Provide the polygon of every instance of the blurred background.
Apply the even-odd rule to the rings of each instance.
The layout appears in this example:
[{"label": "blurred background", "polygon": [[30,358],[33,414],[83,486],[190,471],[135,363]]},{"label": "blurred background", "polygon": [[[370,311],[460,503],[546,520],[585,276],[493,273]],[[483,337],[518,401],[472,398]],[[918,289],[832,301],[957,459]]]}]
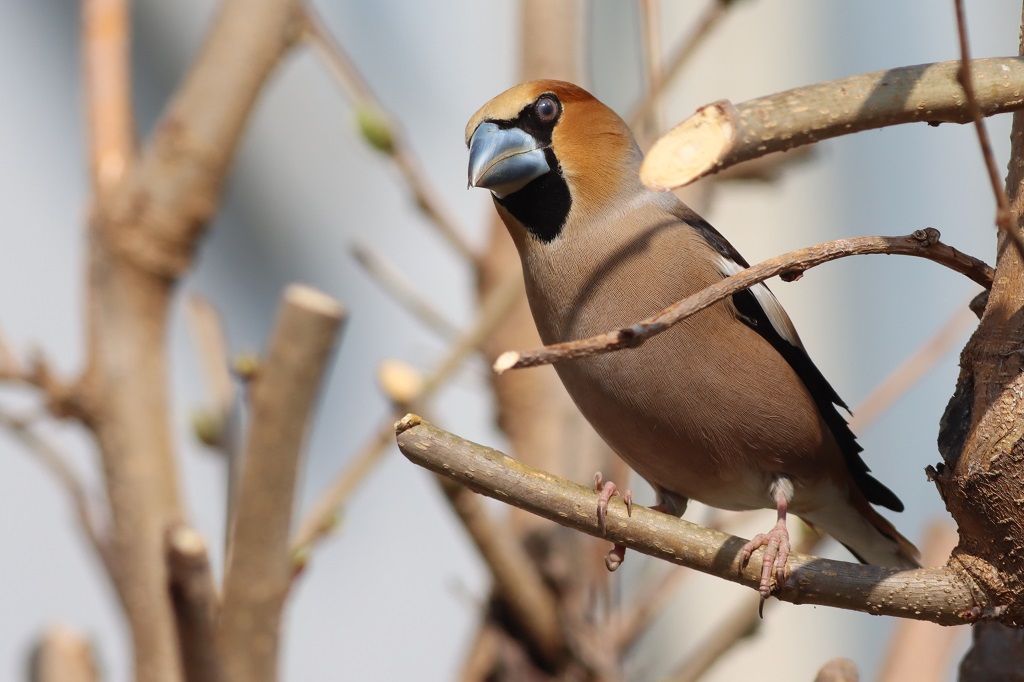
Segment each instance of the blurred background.
[{"label": "blurred background", "polygon": [[[474,273],[429,224],[394,166],[359,136],[354,109],[321,60],[309,49],[299,47],[273,76],[245,136],[218,218],[181,293],[200,293],[219,309],[232,353],[261,349],[281,291],[288,282],[307,282],[343,300],[351,315],[311,434],[301,499],[306,508],[392,411],[375,380],[380,362],[398,358],[424,371],[439,362],[448,344],[386,293],[353,259],[353,243],[380,253],[461,329],[472,323],[476,309]],[[317,545],[287,609],[285,680],[449,680],[460,669],[489,590],[487,573],[431,477],[391,449],[346,506],[334,535]],[[64,0],[0,0],[0,175],[0,328],[16,348],[42,347],[60,371],[71,374],[82,362],[83,227],[88,198],[83,136],[78,4]],[[864,234],[904,234],[932,225],[956,248],[994,263],[994,206],[972,128],[917,124],[825,141],[773,183],[716,183],[700,208],[752,263],[811,243]],[[399,121],[434,190],[473,246],[485,246],[493,210],[486,191],[466,191],[465,122],[482,103],[519,81],[520,5],[510,0],[422,2],[336,0],[315,5],[387,110]],[[713,99],[739,101],[813,82],[892,67],[959,58],[952,3],[820,3],[813,0],[735,1],[671,86],[658,113],[669,127]],[[129,679],[129,648],[115,596],[75,524],[67,498],[37,461],[0,430],[0,546],[6,547],[0,575],[0,679],[20,679],[32,639],[53,621],[67,622],[94,638],[106,680]],[[816,362],[854,409],[977,293],[977,286],[941,267],[915,259],[860,257],[815,268],[796,283],[772,282]],[[808,679],[831,656],[849,656],[870,680],[879,667],[892,621],[830,609],[776,603],[762,628],[704,678],[723,681],[766,664],[759,679]],[[939,418],[955,384],[958,351],[971,325],[928,375],[859,436],[869,465],[906,503],[907,511],[894,520],[904,534],[919,543],[929,522],[949,518],[922,469],[939,460],[935,445]],[[216,7],[214,0],[137,0],[134,4],[134,81],[140,133],[147,134],[198,49]],[[191,417],[208,399],[197,353],[179,306],[172,335],[175,419],[190,518],[216,551],[223,536],[225,471],[222,459],[195,440]],[[584,86],[624,115],[643,91],[643,17],[635,3],[603,0],[582,3]],[[635,679],[660,679],[712,629],[727,603],[750,591],[697,573],[687,577],[666,609],[658,638],[626,665]],[[507,446],[495,422],[487,362],[477,357],[465,365],[432,403],[431,418],[452,432],[499,449]],[[967,8],[973,57],[1016,55],[1020,3],[991,0]],[[706,2],[659,3],[659,39],[665,53],[692,29]],[[49,429],[98,495],[102,485],[89,441],[73,426]],[[626,571],[612,579],[613,596],[623,592],[617,581],[642,581],[654,560],[631,552]],[[1006,165],[1009,116],[987,121],[1001,169]],[[12,410],[34,409],[30,394],[5,387],[0,404]],[[734,532],[763,530],[772,523],[772,513],[746,516]],[[850,558],[831,541],[819,550],[829,557]],[[651,504],[654,495],[634,484],[639,504]],[[686,518],[702,519],[696,504]]]}]

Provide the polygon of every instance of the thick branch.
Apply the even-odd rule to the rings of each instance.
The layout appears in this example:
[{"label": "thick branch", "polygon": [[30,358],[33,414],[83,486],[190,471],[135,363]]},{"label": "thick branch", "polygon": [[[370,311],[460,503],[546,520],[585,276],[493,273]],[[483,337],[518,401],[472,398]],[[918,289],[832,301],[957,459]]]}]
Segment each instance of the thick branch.
[{"label": "thick branch", "polygon": [[[420,420],[416,415],[408,415],[395,426],[399,448],[409,460],[481,493],[583,532],[628,546],[640,552],[757,589],[760,581],[760,554],[744,568],[738,562],[744,540],[634,505],[631,517],[626,515],[623,503],[612,503],[606,528],[602,531],[596,517],[598,494],[593,490],[527,466],[495,450],[466,441]],[[874,614],[898,616],[952,625],[966,622],[964,614],[988,606],[977,602],[970,585],[953,568],[941,567],[901,571],[896,569],[839,562],[796,553],[789,556],[790,575],[775,594],[782,601],[832,606]]]},{"label": "thick branch", "polygon": [[853,255],[879,254],[915,256],[932,260],[963,274],[988,289],[992,283],[993,271],[988,265],[940,242],[938,230],[928,228],[903,237],[860,237],[829,242],[793,251],[760,263],[704,289],[673,305],[654,316],[631,326],[584,339],[556,344],[529,351],[510,351],[500,355],[493,366],[498,374],[511,369],[525,368],[635,347],[679,322],[728,297],[776,275],[788,281],[797,278],[806,270],[829,261]]},{"label": "thick branch", "polygon": [[[867,73],[790,90],[734,105],[725,100],[707,105],[663,136],[651,149],[641,169],[641,178],[649,187],[660,189],[676,188],[743,161],[850,133],[905,123],[968,123],[973,121],[957,77],[960,61],[949,61]],[[979,108],[984,116],[1024,109],[1024,59],[1008,57],[973,60],[971,69]]]},{"label": "thick branch", "polygon": [[338,302],[308,287],[292,285],[286,291],[267,355],[251,385],[251,426],[245,448],[233,526],[230,537],[224,584],[224,606],[218,625],[218,646],[226,680],[233,682],[275,681],[277,676],[280,617],[295,567],[288,542],[300,456],[320,386],[332,354],[344,314]]}]

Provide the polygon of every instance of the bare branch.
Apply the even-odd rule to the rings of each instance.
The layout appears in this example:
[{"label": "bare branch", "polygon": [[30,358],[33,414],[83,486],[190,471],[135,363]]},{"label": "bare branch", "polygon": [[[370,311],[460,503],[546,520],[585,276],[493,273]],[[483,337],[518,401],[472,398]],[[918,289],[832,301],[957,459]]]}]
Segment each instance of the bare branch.
[{"label": "bare branch", "polygon": [[7,430],[9,434],[15,438],[43,464],[66,492],[76,513],[79,525],[96,554],[109,570],[111,566],[110,549],[100,530],[94,517],[88,492],[65,458],[53,444],[35,432],[25,420],[0,412],[0,426]]},{"label": "bare branch", "polygon": [[862,433],[914,386],[944,357],[963,339],[967,331],[976,326],[977,319],[966,303],[958,306],[947,322],[938,330],[908,358],[890,373],[852,412],[853,416],[850,421],[850,427],[854,433]]},{"label": "bare branch", "polygon": [[224,605],[218,625],[218,647],[226,679],[231,682],[275,680],[277,675],[280,617],[286,595],[291,584],[294,567],[288,541],[300,457],[322,379],[326,372],[344,316],[340,303],[306,286],[290,285],[285,292],[267,354],[251,387],[252,419],[244,454],[236,509],[230,535],[224,583]]},{"label": "bare branch", "polygon": [[[665,134],[650,150],[640,170],[642,182],[655,189],[670,189],[688,184],[699,178],[747,160],[855,132],[911,122],[967,123],[973,120],[963,100],[963,90],[955,78],[961,62],[957,60],[874,72],[798,88],[737,104],[725,101],[709,104]],[[986,85],[976,97],[981,113],[986,116],[1024,109],[1024,59],[1010,57],[972,60],[973,79]]]},{"label": "bare branch", "polygon": [[[300,524],[292,542],[293,551],[301,551],[332,530],[339,509],[377,463],[392,441],[394,415],[382,423],[368,442],[319,497]],[[521,295],[519,274],[511,269],[483,303],[477,320],[449,349],[445,357],[423,382],[421,392],[414,402],[422,406],[445,384],[468,357],[473,354]]]},{"label": "bare branch", "polygon": [[652,71],[648,89],[625,118],[631,128],[640,124],[654,108],[672,82],[695,53],[697,49],[726,15],[729,7],[733,3],[726,0],[709,0],[707,5],[690,34],[685,37],[676,48],[666,65]]},{"label": "bare branch", "polygon": [[83,54],[88,141],[90,145],[90,173],[94,194],[107,193],[120,182],[133,158],[135,151],[135,127],[131,91],[130,46],[130,0],[83,0],[82,5]]},{"label": "bare branch", "polygon": [[422,289],[408,281],[398,267],[389,262],[384,256],[376,252],[370,245],[357,241],[350,247],[356,260],[377,283],[397,302],[413,315],[445,340],[451,340],[458,335],[460,329],[423,296]]},{"label": "bare branch", "polygon": [[174,608],[180,651],[182,671],[187,682],[220,682],[223,678],[220,664],[215,647],[215,629],[219,608],[219,599],[210,566],[205,544],[198,532],[182,524],[170,527],[165,537],[170,593]]},{"label": "bare branch", "polygon": [[[635,505],[629,517],[620,501],[612,503],[606,527],[602,529],[596,517],[598,494],[593,490],[527,466],[495,450],[466,441],[420,420],[416,415],[408,415],[395,426],[399,448],[410,461],[452,479],[477,492],[534,513],[558,523],[668,561],[756,589],[760,581],[760,554],[745,567],[740,565],[739,556],[744,540]],[[836,561],[795,553],[789,557],[790,574],[774,595],[782,601],[832,606],[874,614],[927,620],[952,625],[966,622],[966,614],[990,607],[959,572],[949,567],[904,570]]]},{"label": "bare branch", "polygon": [[[952,654],[956,649],[956,641],[966,635],[963,629],[945,628],[927,622],[908,620],[900,620],[888,641],[888,651],[876,682],[900,682],[913,679],[936,680],[948,677]],[[956,527],[947,522],[932,522],[929,527],[922,545],[922,564],[927,565],[936,565],[946,560],[957,543]]]},{"label": "bare branch", "polygon": [[969,51],[965,15],[962,0],[954,0],[956,15],[961,62],[955,76],[963,89],[968,112],[976,130],[986,170],[997,205],[995,222],[998,228],[1004,231],[1014,242],[1020,254],[1024,257],[1024,237],[1019,230],[1014,228],[1011,215],[1008,196],[997,166],[983,117],[983,113],[974,88]]},{"label": "bare branch", "polygon": [[684,319],[732,295],[776,275],[788,281],[797,278],[806,270],[829,261],[853,255],[881,254],[916,256],[937,262],[965,275],[986,288],[991,286],[993,271],[988,265],[940,242],[938,230],[928,228],[903,237],[866,236],[834,241],[796,250],[755,265],[710,286],[667,308],[656,315],[631,326],[584,339],[555,344],[528,351],[507,351],[494,362],[494,370],[499,373],[512,369],[525,368],[635,347]]},{"label": "bare branch", "polygon": [[57,624],[44,632],[35,645],[30,656],[28,682],[96,682],[100,679],[99,672],[92,646],[88,639],[69,627]]},{"label": "bare branch", "polygon": [[548,665],[557,665],[566,645],[556,601],[550,589],[546,586],[522,544],[512,535],[502,529],[490,519],[481,499],[472,491],[449,478],[439,477],[442,487],[452,506],[489,569],[494,583],[494,592],[524,632],[525,638]]},{"label": "bare branch", "polygon": [[449,209],[441,203],[438,192],[432,187],[396,119],[388,113],[349,56],[335,39],[310,2],[304,5],[304,36],[328,66],[339,85],[355,105],[364,137],[376,149],[392,158],[412,194],[416,204],[454,250],[471,263],[476,261],[477,254],[464,236],[465,232],[458,226]]}]

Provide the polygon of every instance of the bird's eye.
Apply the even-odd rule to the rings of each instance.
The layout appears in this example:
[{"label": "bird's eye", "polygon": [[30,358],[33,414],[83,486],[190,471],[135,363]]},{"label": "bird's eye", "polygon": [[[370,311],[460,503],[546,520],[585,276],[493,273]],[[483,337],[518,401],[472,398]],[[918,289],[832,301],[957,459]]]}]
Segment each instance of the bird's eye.
[{"label": "bird's eye", "polygon": [[551,95],[543,95],[535,102],[534,107],[535,113],[539,121],[546,124],[554,122],[558,117],[560,113],[560,107],[558,101]]}]

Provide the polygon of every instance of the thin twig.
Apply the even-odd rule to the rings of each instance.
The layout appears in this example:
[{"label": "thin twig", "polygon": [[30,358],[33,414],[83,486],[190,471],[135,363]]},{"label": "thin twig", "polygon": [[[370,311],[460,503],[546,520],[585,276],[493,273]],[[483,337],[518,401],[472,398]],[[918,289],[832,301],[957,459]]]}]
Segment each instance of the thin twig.
[{"label": "thin twig", "polygon": [[967,108],[976,130],[987,174],[997,205],[995,222],[998,228],[1002,230],[1013,240],[1020,255],[1024,259],[1024,236],[1013,224],[1008,197],[997,165],[973,83],[963,0],[954,0],[961,61],[956,76],[963,89]]},{"label": "thin twig", "polygon": [[341,88],[353,102],[364,122],[364,134],[375,148],[390,155],[411,191],[415,202],[453,249],[471,263],[476,262],[477,254],[464,236],[465,232],[459,227],[450,210],[441,203],[438,192],[431,185],[415,156],[397,119],[389,114],[342,46],[336,41],[327,26],[310,2],[304,4],[305,37],[327,65]]},{"label": "thin twig", "polygon": [[656,106],[668,87],[695,53],[697,49],[726,15],[731,2],[720,0],[710,0],[692,30],[679,44],[666,64],[653,73],[647,91],[633,107],[626,118],[630,128],[640,124]]},{"label": "thin twig", "polygon": [[297,472],[320,386],[325,375],[345,315],[342,307],[333,299],[309,287],[293,285],[286,289],[266,357],[251,385],[252,417],[244,454],[237,499],[226,560],[223,609],[217,625],[218,650],[226,680],[254,682],[277,679],[280,618],[294,572],[294,562],[288,545]]},{"label": "thin twig", "polygon": [[[607,524],[599,524],[596,513],[598,493],[592,489],[530,467],[495,450],[465,440],[422,421],[414,415],[408,415],[395,426],[399,448],[410,461],[452,479],[473,490],[564,525],[659,558],[750,587],[759,589],[762,551],[744,567],[739,560],[745,540],[702,527],[634,504],[629,516],[622,501],[614,500],[608,511]],[[1003,611],[991,609],[985,593],[975,593],[972,581],[953,568],[945,567],[905,570],[830,560],[793,552],[789,558],[790,573],[773,595],[782,601],[823,605],[881,615],[905,617],[951,625],[965,623],[974,612],[998,619]]]},{"label": "thin twig", "polygon": [[[394,421],[399,415],[387,417],[347,466],[318,498],[302,520],[292,540],[293,551],[302,551],[333,529],[339,509],[375,466],[392,442]],[[420,395],[413,401],[420,406],[425,405],[479,347],[522,294],[521,279],[517,272],[510,270],[482,304],[478,318],[450,347],[445,358],[425,377]]]},{"label": "thin twig", "polygon": [[32,429],[30,423],[0,411],[0,426],[15,438],[45,466],[69,496],[81,528],[97,555],[109,570],[112,565],[109,547],[100,530],[91,505],[89,493],[69,464],[66,457],[51,443]]},{"label": "thin twig", "polygon": [[445,340],[450,340],[458,336],[459,328],[444,315],[440,310],[424,297],[421,287],[417,287],[406,279],[400,269],[391,263],[381,254],[377,252],[368,244],[356,240],[351,246],[351,250],[356,260],[364,269],[391,297],[413,315]]},{"label": "thin twig", "polygon": [[[641,167],[641,180],[654,189],[674,189],[730,166],[772,153],[793,149],[833,137],[881,127],[914,122],[943,123],[968,123],[974,121],[965,105],[962,88],[955,78],[962,62],[957,60],[867,73],[797,88],[736,104],[724,100],[706,105],[660,138],[649,151]],[[1024,59],[1017,57],[974,59],[970,65],[974,78],[989,85],[976,98],[983,116],[1024,109]]]},{"label": "thin twig", "polygon": [[941,327],[909,357],[889,374],[852,412],[853,416],[850,422],[851,429],[856,433],[860,433],[867,429],[897,401],[919,382],[940,360],[946,356],[964,336],[969,329],[977,326],[977,318],[965,303],[957,307],[946,323]]},{"label": "thin twig", "polygon": [[547,364],[635,347],[684,319],[728,297],[776,275],[788,281],[797,278],[806,270],[832,260],[855,255],[878,254],[915,256],[934,261],[961,273],[987,288],[991,286],[993,271],[988,265],[939,241],[939,233],[931,227],[906,236],[898,237],[866,236],[828,242],[796,250],[762,262],[724,279],[676,303],[653,316],[634,325],[584,339],[555,344],[528,351],[508,351],[497,358],[493,369],[498,372]]}]

